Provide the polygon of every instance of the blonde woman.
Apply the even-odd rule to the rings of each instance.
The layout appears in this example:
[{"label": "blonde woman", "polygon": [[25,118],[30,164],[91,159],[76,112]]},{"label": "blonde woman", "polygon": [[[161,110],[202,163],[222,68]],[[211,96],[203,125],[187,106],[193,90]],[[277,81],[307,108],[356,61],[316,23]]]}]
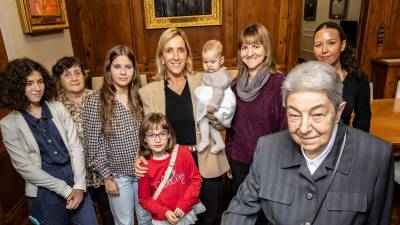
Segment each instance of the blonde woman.
[{"label": "blonde woman", "polygon": [[[200,138],[198,128],[195,122],[195,98],[194,91],[200,84],[201,76],[193,73],[192,60],[192,54],[186,34],[182,30],[175,28],[171,28],[164,31],[160,37],[156,54],[156,58],[157,76],[159,80],[151,83],[139,90],[143,105],[145,114],[156,112],[165,114],[175,130],[178,144],[190,146],[192,150],[192,154],[196,161],[201,175],[203,179],[203,183],[200,193],[200,199],[206,208],[206,212],[199,215],[199,219],[196,224],[213,224],[216,218],[218,210],[218,202],[220,191],[222,176],[229,168],[228,162],[224,151],[221,151],[216,154],[210,154],[210,148],[207,148],[201,152],[197,152],[195,146]],[[143,158],[135,164],[136,175],[141,176],[147,171],[147,168],[141,167],[139,163],[146,160]]]}]

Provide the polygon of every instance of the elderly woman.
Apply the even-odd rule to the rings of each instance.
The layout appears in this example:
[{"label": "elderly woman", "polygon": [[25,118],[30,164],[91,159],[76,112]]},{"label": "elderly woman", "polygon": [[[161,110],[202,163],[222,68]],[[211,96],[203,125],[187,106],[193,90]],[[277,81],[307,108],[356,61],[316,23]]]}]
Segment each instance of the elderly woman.
[{"label": "elderly woman", "polygon": [[[67,56],[58,60],[52,68],[53,77],[56,83],[58,91],[56,98],[56,100],[62,102],[69,112],[77,127],[77,132],[81,143],[84,143],[84,138],[82,124],[82,118],[83,108],[86,101],[95,91],[89,89],[85,89],[85,81],[86,75],[82,65],[76,57]],[[114,220],[111,212],[107,195],[102,177],[96,172],[87,167],[86,181],[87,183],[87,189],[94,203],[99,206],[101,214],[102,225],[114,225]]]},{"label": "elderly woman", "polygon": [[[212,225],[217,217],[219,197],[222,180],[222,176],[229,168],[228,162],[224,151],[221,151],[216,154],[210,154],[210,147],[200,152],[196,152],[194,147],[199,139],[199,132],[195,123],[195,111],[196,105],[194,93],[194,89],[200,85],[201,76],[193,73],[192,68],[192,55],[189,43],[186,35],[182,30],[175,28],[171,28],[164,31],[160,37],[156,54],[156,64],[160,80],[153,82],[139,90],[140,96],[142,100],[145,114],[153,112],[164,113],[172,125],[176,134],[178,144],[191,146],[193,153],[193,157],[196,159],[203,182],[200,194],[200,199],[206,207],[206,212],[199,215],[199,219],[196,224]],[[137,160],[135,167],[135,174],[141,177],[145,168],[140,167],[139,163],[145,159]]]},{"label": "elderly woman", "polygon": [[222,224],[227,225],[237,224],[244,225],[254,224],[259,211],[262,210],[271,224],[350,224],[354,225],[363,224],[390,224],[393,192],[393,172],[392,149],[390,144],[357,129],[351,128],[339,121],[345,105],[341,98],[342,94],[342,83],[334,68],[327,64],[320,62],[309,62],[298,66],[290,72],[283,85],[283,102],[287,110],[288,126],[287,130],[260,138],[257,145],[255,158],[248,175],[224,214]]}]

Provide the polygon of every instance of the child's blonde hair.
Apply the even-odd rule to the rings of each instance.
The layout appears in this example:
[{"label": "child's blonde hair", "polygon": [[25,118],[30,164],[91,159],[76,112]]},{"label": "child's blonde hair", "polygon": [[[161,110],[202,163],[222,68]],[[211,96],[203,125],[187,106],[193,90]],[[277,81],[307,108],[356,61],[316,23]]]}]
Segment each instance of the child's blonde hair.
[{"label": "child's blonde hair", "polygon": [[160,129],[168,131],[169,135],[168,143],[166,149],[165,148],[165,153],[171,153],[176,143],[176,136],[172,127],[172,126],[168,120],[163,114],[159,113],[149,113],[143,120],[140,129],[139,135],[140,143],[139,156],[142,156],[148,159],[152,156],[152,151],[149,147],[147,142],[145,142],[145,135],[147,131],[153,130]]},{"label": "child's blonde hair", "polygon": [[216,52],[218,55],[222,56],[223,50],[223,46],[221,42],[217,40],[208,40],[203,46],[203,53],[207,52],[211,50]]}]

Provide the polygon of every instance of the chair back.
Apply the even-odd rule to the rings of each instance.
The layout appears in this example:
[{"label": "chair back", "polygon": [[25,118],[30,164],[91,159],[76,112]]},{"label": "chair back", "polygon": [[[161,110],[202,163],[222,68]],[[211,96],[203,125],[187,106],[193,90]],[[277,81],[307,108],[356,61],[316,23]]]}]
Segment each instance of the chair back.
[{"label": "chair back", "polygon": [[[95,76],[91,77],[91,86],[93,90],[100,90],[104,82],[104,77],[102,76]],[[147,83],[147,78],[146,74],[140,74],[140,85],[141,87],[145,86],[148,82]]]}]

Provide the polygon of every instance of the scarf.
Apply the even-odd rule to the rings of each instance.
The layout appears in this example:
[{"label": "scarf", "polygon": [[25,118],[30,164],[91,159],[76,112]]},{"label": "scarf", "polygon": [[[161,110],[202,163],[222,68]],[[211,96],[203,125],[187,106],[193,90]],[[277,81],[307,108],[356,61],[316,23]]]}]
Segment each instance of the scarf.
[{"label": "scarf", "polygon": [[236,90],[239,98],[243,101],[248,102],[252,101],[258,96],[261,89],[265,84],[268,80],[270,76],[270,72],[266,72],[262,69],[259,69],[254,77],[251,82],[248,82],[249,73],[247,69],[245,69],[242,75],[238,80],[236,84]]}]

